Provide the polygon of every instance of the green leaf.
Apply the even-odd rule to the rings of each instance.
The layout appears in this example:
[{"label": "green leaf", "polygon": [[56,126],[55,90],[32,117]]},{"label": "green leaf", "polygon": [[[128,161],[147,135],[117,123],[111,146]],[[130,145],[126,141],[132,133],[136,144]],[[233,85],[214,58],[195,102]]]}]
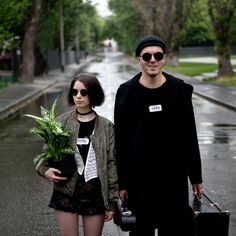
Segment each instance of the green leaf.
[{"label": "green leaf", "polygon": [[43,121],[43,118],[42,118],[38,116],[27,114],[23,115],[34,119],[36,120],[34,121]]},{"label": "green leaf", "polygon": [[45,153],[42,153],[37,155],[33,158],[33,162],[36,166],[39,162],[39,161],[45,157]]},{"label": "green leaf", "polygon": [[74,148],[70,145],[69,141],[70,133],[68,130],[64,130],[61,122],[57,121],[55,117],[55,111],[58,97],[56,98],[50,110],[48,110],[42,106],[40,107],[41,111],[41,117],[33,115],[27,114],[24,116],[34,119],[36,123],[36,126],[31,128],[29,131],[35,134],[43,139],[47,146],[42,152],[42,153],[38,155],[33,158],[34,163],[38,163],[41,159],[47,160],[51,159],[60,160],[62,159],[64,154],[74,154],[75,152]]},{"label": "green leaf", "polygon": [[54,120],[55,118],[55,111],[58,99],[59,98],[56,98],[52,106],[50,113],[50,120]]}]

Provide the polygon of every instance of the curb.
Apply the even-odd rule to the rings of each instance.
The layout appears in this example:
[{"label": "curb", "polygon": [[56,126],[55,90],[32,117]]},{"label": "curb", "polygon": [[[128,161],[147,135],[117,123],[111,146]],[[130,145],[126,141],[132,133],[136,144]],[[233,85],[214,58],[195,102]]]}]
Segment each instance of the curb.
[{"label": "curb", "polygon": [[232,111],[236,112],[236,107],[232,105],[222,101],[216,98],[199,91],[194,91],[194,95],[195,93],[196,95],[205,99],[211,102],[226,108]]},{"label": "curb", "polygon": [[1,121],[7,118],[25,106],[30,103],[34,100],[41,96],[57,83],[58,83],[58,80],[56,80],[49,84],[44,87],[38,88],[38,90],[37,91],[33,91],[30,93],[26,93],[24,97],[19,98],[1,109],[0,112],[0,121]]},{"label": "curb", "polygon": [[[38,86],[38,88],[32,90],[32,92],[25,93],[25,95],[17,98],[5,106],[3,106],[0,110],[0,122],[8,118],[16,112],[32,102],[33,101],[44,94],[61,80],[63,78],[57,79],[55,79],[55,75],[60,76],[66,76],[66,72],[64,75],[60,70],[61,69],[55,69],[56,72],[51,71],[53,79],[48,79],[42,78],[41,82],[42,81],[48,82],[49,83],[44,85],[36,82],[41,80],[39,76],[39,80],[36,76],[33,84],[22,84],[19,86],[30,86],[35,87],[33,86]],[[77,72],[82,71],[93,59],[94,61],[94,57],[89,57],[88,59],[84,61],[80,64],[78,66],[75,70],[75,68],[71,69],[70,73],[72,76]],[[49,77],[47,78],[50,78],[50,73],[49,71]],[[2,100],[8,100],[8,98],[4,99]]]},{"label": "curb", "polygon": [[[195,78],[179,74],[169,71],[168,72],[168,73],[178,77],[185,80],[194,87],[193,94],[194,94],[217,105],[221,106],[230,110],[236,112],[236,106],[226,101],[227,100],[222,101],[222,99],[215,97],[217,96],[212,96],[208,93],[204,92],[206,91],[200,91],[202,90],[197,87],[199,85],[204,85],[204,83]],[[205,84],[206,86],[209,85],[213,85],[211,84]]]}]

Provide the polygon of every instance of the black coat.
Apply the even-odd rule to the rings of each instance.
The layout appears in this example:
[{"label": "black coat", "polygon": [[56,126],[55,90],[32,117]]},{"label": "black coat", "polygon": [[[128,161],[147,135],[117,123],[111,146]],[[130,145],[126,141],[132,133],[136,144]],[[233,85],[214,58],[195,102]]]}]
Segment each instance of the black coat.
[{"label": "black coat", "polygon": [[[193,87],[182,80],[163,72],[169,85],[170,94],[166,94],[166,98],[171,106],[171,121],[168,128],[170,131],[168,142],[168,152],[174,154],[165,158],[165,155],[159,155],[158,150],[151,155],[144,157],[141,154],[142,141],[141,140],[141,129],[143,121],[139,112],[140,101],[137,93],[138,81],[142,73],[140,73],[130,80],[120,85],[117,91],[115,103],[115,112],[114,116],[118,173],[119,185],[120,190],[124,189],[128,190],[129,196],[129,202],[134,211],[140,208],[142,213],[149,213],[149,208],[152,212],[154,209],[159,210],[165,208],[176,206],[176,208],[188,205],[188,176],[191,184],[202,183],[201,163],[194,114],[192,103],[192,99]],[[151,167],[153,173],[149,179],[150,175],[148,166]],[[142,207],[140,202],[145,202]],[[158,159],[158,162],[154,161]]]}]

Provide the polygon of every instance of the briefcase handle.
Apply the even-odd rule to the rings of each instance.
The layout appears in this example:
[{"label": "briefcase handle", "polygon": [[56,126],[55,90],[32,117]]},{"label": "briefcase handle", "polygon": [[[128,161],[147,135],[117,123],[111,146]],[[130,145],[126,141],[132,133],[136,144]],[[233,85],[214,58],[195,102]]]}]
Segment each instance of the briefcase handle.
[{"label": "briefcase handle", "polygon": [[218,206],[218,203],[212,201],[212,199],[203,192],[202,191],[202,196],[200,199],[197,194],[194,194],[195,199],[200,203],[204,203],[203,202],[204,197],[208,202],[204,202],[209,206],[212,207],[216,207],[217,209],[221,211]]},{"label": "briefcase handle", "polygon": [[128,200],[126,198],[125,200],[120,202],[122,202],[123,211],[128,210]]},{"label": "briefcase handle", "polygon": [[119,200],[120,204],[118,204],[120,209],[120,211],[122,214],[123,215],[129,216],[133,214],[131,210],[130,211],[128,205],[128,201],[126,198],[123,202],[120,198]]}]

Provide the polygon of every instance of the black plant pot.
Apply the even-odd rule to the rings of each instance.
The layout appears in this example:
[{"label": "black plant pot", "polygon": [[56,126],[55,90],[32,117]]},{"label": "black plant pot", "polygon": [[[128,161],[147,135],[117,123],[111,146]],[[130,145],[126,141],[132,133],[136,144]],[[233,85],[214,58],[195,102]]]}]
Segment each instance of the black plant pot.
[{"label": "black plant pot", "polygon": [[53,168],[59,169],[61,172],[61,174],[58,174],[58,176],[65,177],[69,178],[72,177],[77,168],[75,160],[73,155],[68,154],[66,155],[65,155],[63,159],[59,161],[53,160],[49,160],[49,166]]}]

